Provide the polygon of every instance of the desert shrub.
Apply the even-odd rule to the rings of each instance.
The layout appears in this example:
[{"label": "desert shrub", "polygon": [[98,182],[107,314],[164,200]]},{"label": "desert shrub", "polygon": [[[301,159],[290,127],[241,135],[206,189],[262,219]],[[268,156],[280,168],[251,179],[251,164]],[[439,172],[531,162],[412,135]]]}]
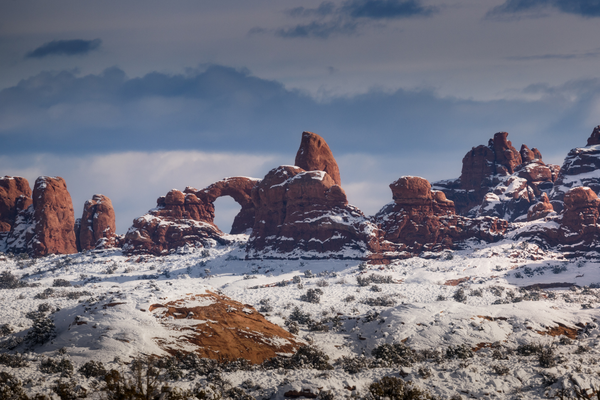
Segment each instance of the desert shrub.
[{"label": "desert shrub", "polygon": [[466,303],[467,299],[467,295],[464,289],[465,288],[459,288],[455,293],[453,296],[453,299],[458,302]]},{"label": "desert shrub", "polygon": [[273,311],[273,306],[270,302],[270,299],[268,298],[264,298],[259,301],[260,306],[258,311],[262,313],[268,313]]},{"label": "desert shrub", "polygon": [[9,324],[8,323],[0,325],[0,337],[8,336],[9,335],[13,333],[14,333],[14,328]]},{"label": "desert shrub", "polygon": [[510,372],[510,368],[507,366],[499,364],[492,366],[492,370],[497,374],[502,376],[507,374]]},{"label": "desert shrub", "polygon": [[324,320],[320,321],[312,321],[308,326],[309,330],[312,331],[327,332],[329,331],[329,327],[325,322]]},{"label": "desert shrub", "polygon": [[518,355],[525,356],[530,356],[532,355],[541,353],[543,347],[539,344],[526,343],[526,344],[519,345],[516,350]]},{"label": "desert shrub", "polygon": [[21,280],[16,276],[9,271],[3,271],[0,275],[0,289],[13,289],[26,287],[30,286],[27,283]]},{"label": "desert shrub", "polygon": [[308,270],[304,271],[304,274],[305,278],[312,278],[316,275],[313,274],[311,270]]},{"label": "desert shrub", "polygon": [[370,290],[374,292],[381,292],[382,290],[380,286],[373,284],[372,286],[371,284]]},{"label": "desert shrub", "polygon": [[329,282],[328,281],[324,279],[321,279],[317,281],[316,284],[318,287],[325,287],[329,286]]},{"label": "desert shrub", "polygon": [[356,300],[356,297],[353,295],[349,295],[347,296],[342,300],[347,303],[352,302]]},{"label": "desert shrub", "polygon": [[393,283],[393,279],[392,276],[387,276],[372,274],[368,275],[362,276],[357,276],[357,282],[359,286],[367,287],[371,284],[384,284]]},{"label": "desert shrub", "polygon": [[443,295],[441,294],[437,296],[436,301],[445,301],[446,299],[447,298]]},{"label": "desert shrub", "polygon": [[28,400],[28,397],[24,391],[22,386],[22,382],[17,378],[10,374],[6,372],[0,372],[0,399],[21,400]]},{"label": "desert shrub", "polygon": [[468,294],[471,296],[482,297],[483,295],[483,293],[481,289],[475,289],[477,290],[473,290]]},{"label": "desert shrub", "polygon": [[289,359],[294,369],[305,369],[330,370],[334,368],[332,366],[329,362],[329,357],[321,350],[313,346],[304,346],[299,348],[297,352]]},{"label": "desert shrub", "polygon": [[417,359],[417,353],[409,347],[403,343],[399,342],[400,343],[386,344],[380,345],[373,349],[371,353],[375,358],[381,360],[394,364],[405,366],[411,366]]},{"label": "desert shrub", "polygon": [[288,319],[285,323],[286,326],[289,332],[295,335],[297,335],[299,332],[299,326],[297,322],[295,321],[290,321]]},{"label": "desert shrub", "polygon": [[455,346],[449,346],[446,350],[445,357],[449,359],[456,359],[454,358],[462,359],[473,358],[473,352],[469,346],[465,344]]},{"label": "desert shrub", "polygon": [[575,350],[575,354],[579,354],[578,355],[586,353],[590,351],[590,347],[588,346],[583,345],[579,345],[577,349]]},{"label": "desert shrub", "polygon": [[51,288],[48,288],[43,291],[44,292],[39,293],[34,296],[34,299],[43,299],[43,300],[47,299],[51,297],[55,294],[55,290]]},{"label": "desert shrub", "polygon": [[55,383],[51,388],[59,397],[62,400],[74,400],[87,397],[87,390],[83,387],[79,385],[73,380],[64,381],[60,380],[55,382]]},{"label": "desert shrub", "polygon": [[552,273],[557,274],[567,271],[567,266],[565,265],[554,265],[552,266],[551,267]]},{"label": "desert shrub", "polygon": [[372,306],[390,307],[395,305],[395,300],[389,295],[382,295],[384,296],[380,296],[373,298],[367,298],[362,302],[365,304]]},{"label": "desert shrub", "polygon": [[52,286],[55,287],[70,287],[73,285],[68,280],[57,278],[58,279],[54,279]]},{"label": "desert shrub", "polygon": [[59,361],[57,361],[51,358],[48,358],[40,363],[40,371],[49,374],[60,373],[64,376],[70,376],[74,370],[74,366],[70,360],[64,358]]},{"label": "desert shrub", "polygon": [[300,324],[307,324],[313,321],[309,313],[305,312],[304,312],[297,306],[295,306],[288,318],[288,320],[293,321],[295,321]]},{"label": "desert shrub", "polygon": [[78,372],[87,378],[93,377],[97,377],[106,375],[107,371],[105,368],[103,363],[98,361],[90,360],[78,369]]},{"label": "desert shrub", "polygon": [[224,394],[228,400],[255,400],[255,397],[252,396],[246,393],[243,389],[239,388],[231,388],[224,392]]},{"label": "desert shrub", "polygon": [[543,347],[539,353],[539,362],[541,367],[546,368],[550,368],[556,366],[556,361],[554,351],[552,347]]},{"label": "desert shrub", "polygon": [[435,399],[430,393],[415,386],[410,381],[406,382],[399,378],[387,376],[370,384],[368,388],[369,392],[373,399],[378,400],[416,400]]},{"label": "desert shrub", "polygon": [[372,363],[371,360],[363,356],[353,357],[349,357],[343,356],[338,359],[335,362],[336,365],[341,366],[344,371],[351,374],[355,374],[361,372],[366,369],[371,368]]},{"label": "desert shrub", "polygon": [[51,313],[55,311],[53,307],[48,303],[42,303],[38,305],[38,312],[45,313],[51,312],[49,313]]},{"label": "desert shrub", "polygon": [[32,345],[39,344],[43,344],[53,339],[56,335],[55,329],[56,331],[55,325],[52,319],[48,317],[42,312],[37,312],[33,313],[28,313],[27,317],[33,320],[33,325],[27,333],[24,340],[28,342]]},{"label": "desert shrub", "polygon": [[16,354],[0,353],[0,364],[5,365],[12,368],[19,368],[26,367],[29,365],[27,361],[26,357],[19,353]]},{"label": "desert shrub", "polygon": [[423,366],[424,367],[419,367],[417,371],[419,375],[421,378],[426,379],[430,378],[432,376],[432,372],[430,368],[429,367]]},{"label": "desert shrub", "polygon": [[300,297],[300,300],[311,303],[318,304],[320,303],[320,297],[323,293],[322,289],[308,289],[307,292]]}]

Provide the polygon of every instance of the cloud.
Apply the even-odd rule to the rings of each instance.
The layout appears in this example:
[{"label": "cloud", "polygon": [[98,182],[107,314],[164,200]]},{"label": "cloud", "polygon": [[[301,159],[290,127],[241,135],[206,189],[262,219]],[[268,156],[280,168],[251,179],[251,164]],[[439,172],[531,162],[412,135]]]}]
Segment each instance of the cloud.
[{"label": "cloud", "polygon": [[381,19],[393,19],[429,16],[436,12],[438,8],[432,7],[425,7],[417,0],[348,0],[341,6],[341,11],[353,18],[366,18],[378,20]]},{"label": "cloud", "polygon": [[285,38],[313,38],[326,39],[333,35],[350,35],[355,34],[362,28],[375,22],[418,17],[429,17],[439,10],[435,7],[424,7],[419,0],[347,0],[336,6],[333,2],[325,1],[315,8],[297,7],[286,11],[287,16],[295,18],[310,18],[310,21],[286,27],[269,30],[257,27],[250,30],[250,34],[273,32],[277,36]]},{"label": "cloud", "polygon": [[359,23],[352,21],[343,21],[338,19],[336,20],[323,22],[317,21],[313,21],[307,24],[299,24],[295,26],[286,28],[280,28],[275,31],[275,35],[284,38],[307,38],[311,37],[315,38],[326,39],[335,34],[350,35],[356,33]]},{"label": "cloud", "polygon": [[100,39],[88,40],[74,39],[76,40],[56,40],[46,43],[26,54],[25,58],[42,58],[53,55],[73,56],[76,55],[84,55],[99,48],[102,42]]},{"label": "cloud", "polygon": [[[130,151],[185,151],[264,153],[288,154],[292,161],[304,129],[323,135],[337,155],[359,152],[403,158],[420,151],[437,156],[462,158],[466,149],[485,142],[497,131],[505,130],[516,136],[515,140],[543,149],[543,143],[570,148],[578,145],[565,132],[582,132],[586,136],[592,106],[600,96],[600,83],[596,81],[579,81],[533,94],[534,100],[510,100],[480,101],[439,96],[431,89],[401,89],[391,92],[375,90],[352,96],[334,97],[321,102],[299,91],[287,89],[279,82],[259,78],[246,71],[212,64],[204,69],[191,70],[185,74],[167,74],[154,72],[138,78],[130,78],[120,69],[113,67],[101,73],[81,76],[69,71],[40,73],[0,92],[0,155],[47,153],[81,156]],[[426,157],[415,160],[421,167],[428,162]]]},{"label": "cloud", "polygon": [[596,49],[594,50],[585,52],[564,54],[548,54],[525,56],[518,56],[508,57],[507,59],[515,61],[523,61],[546,60],[564,60],[581,59],[596,58],[600,56],[600,49]]},{"label": "cloud", "polygon": [[596,0],[506,0],[505,3],[495,7],[488,12],[486,16],[490,18],[525,15],[534,16],[540,16],[545,10],[552,9],[565,13],[578,15],[584,17],[600,17],[600,1]]}]

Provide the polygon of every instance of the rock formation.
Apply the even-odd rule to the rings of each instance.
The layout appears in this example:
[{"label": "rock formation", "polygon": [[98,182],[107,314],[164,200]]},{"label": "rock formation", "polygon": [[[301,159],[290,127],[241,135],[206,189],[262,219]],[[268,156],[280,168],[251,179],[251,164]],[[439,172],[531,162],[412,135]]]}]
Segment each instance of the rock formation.
[{"label": "rock formation", "polygon": [[587,142],[588,146],[571,149],[565,159],[549,196],[555,210],[559,212],[564,208],[563,200],[566,193],[572,188],[583,186],[591,188],[596,194],[600,193],[600,145],[600,126],[596,126],[593,131]]},{"label": "rock formation", "polygon": [[79,251],[99,248],[116,247],[117,241],[115,222],[115,215],[111,200],[106,196],[99,194],[95,194],[91,199],[86,201],[84,205],[83,214],[76,230],[78,246]]},{"label": "rock formation", "polygon": [[370,234],[373,226],[358,209],[348,204],[344,191],[325,171],[306,171],[296,166],[281,166],[270,171],[265,177],[252,191],[252,197],[256,210],[255,224],[247,248],[248,258],[297,258],[301,257],[312,258],[332,257],[339,258],[360,258],[370,247],[370,242],[375,239]]},{"label": "rock formation", "polygon": [[520,151],[516,150],[508,140],[506,132],[498,132],[489,142],[487,146],[482,145],[474,148],[463,158],[463,166],[460,178],[455,180],[441,181],[434,184],[434,188],[444,191],[447,197],[454,201],[457,212],[461,215],[478,216],[491,216],[498,217],[512,221],[525,219],[529,208],[539,200],[542,193],[550,191],[557,176],[558,166],[544,164],[542,156],[538,149],[534,148],[530,150],[528,146],[522,145]]},{"label": "rock formation", "polygon": [[307,171],[324,171],[332,178],[336,185],[341,185],[341,181],[339,169],[336,161],[328,145],[322,137],[314,133],[305,131],[302,134],[301,144],[295,159],[295,165]]},{"label": "rock formation", "polygon": [[561,215],[548,217],[545,223],[518,230],[516,236],[530,240],[537,241],[546,246],[551,246],[560,251],[565,252],[567,256],[591,256],[595,251],[597,256],[597,250],[600,244],[600,227],[599,223],[600,209],[600,200],[594,191],[587,187],[575,187],[567,192],[564,196],[564,209]]},{"label": "rock formation", "polygon": [[540,219],[545,217],[554,212],[553,206],[552,206],[546,193],[543,193],[541,196],[540,201],[529,208],[527,216],[527,221],[531,221]]},{"label": "rock formation", "polygon": [[157,207],[141,217],[135,219],[132,226],[125,235],[124,251],[131,253],[147,253],[156,255],[167,254],[171,251],[187,244],[207,246],[215,242],[223,244],[230,242],[214,223],[214,202],[218,197],[229,195],[243,207],[235,218],[231,233],[241,233],[254,225],[254,205],[250,202],[252,189],[259,180],[242,177],[223,179],[199,191],[189,186],[182,192],[176,189],[170,190],[167,195],[157,198]]},{"label": "rock formation", "polygon": [[587,146],[591,146],[598,145],[600,144],[600,126],[596,126],[593,130],[592,135],[588,138],[587,142]]},{"label": "rock formation", "polygon": [[455,248],[459,242],[472,238],[488,241],[495,241],[501,239],[507,230],[508,222],[497,218],[485,217],[473,219],[456,215],[454,211],[454,203],[446,198],[443,192],[431,190],[431,186],[427,180],[417,177],[402,177],[390,185],[393,195],[394,202],[385,206],[374,216],[373,221],[379,226],[379,244],[383,257],[396,258],[410,257],[423,251],[436,251]]},{"label": "rock formation", "polygon": [[[9,232],[11,229],[17,217],[18,212],[23,210],[17,207],[17,204],[20,197],[31,199],[31,190],[28,182],[25,178],[4,176],[0,178],[0,232]],[[21,202],[21,208],[25,205]]]}]

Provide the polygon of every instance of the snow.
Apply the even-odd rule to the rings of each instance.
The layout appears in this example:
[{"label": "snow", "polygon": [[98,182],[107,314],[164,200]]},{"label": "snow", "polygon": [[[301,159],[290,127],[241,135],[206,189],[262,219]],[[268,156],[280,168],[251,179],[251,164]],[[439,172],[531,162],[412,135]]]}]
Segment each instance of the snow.
[{"label": "snow", "polygon": [[[52,256],[31,260],[0,255],[0,271],[8,271],[40,286],[0,290],[0,325],[8,323],[14,327],[18,337],[23,337],[32,323],[24,314],[45,303],[60,310],[52,314],[59,335],[52,342],[35,348],[28,356],[32,361],[29,368],[0,367],[23,380],[29,378],[36,382],[26,389],[30,395],[39,392],[49,394],[54,379],[40,372],[37,366],[41,357],[55,357],[62,347],[77,368],[90,359],[98,360],[115,369],[115,357],[128,360],[141,354],[167,355],[158,344],[160,340],[183,350],[193,350],[177,338],[186,332],[167,329],[168,323],[189,329],[208,321],[163,318],[164,308],[149,309],[152,304],[163,304],[183,299],[198,306],[209,305],[212,299],[194,295],[217,291],[259,310],[261,300],[267,299],[274,310],[266,314],[267,320],[282,326],[295,305],[315,319],[339,316],[341,325],[326,332],[312,331],[302,325],[298,337],[319,347],[334,361],[343,356],[370,356],[372,349],[381,344],[403,341],[412,348],[443,351],[450,346],[500,343],[513,348],[525,343],[554,344],[560,363],[553,368],[541,368],[536,358],[510,355],[508,360],[492,359],[492,349],[484,347],[468,360],[422,361],[410,367],[366,369],[355,374],[346,373],[338,364],[333,371],[299,370],[261,370],[222,372],[223,378],[238,388],[249,379],[269,392],[269,398],[282,399],[285,392],[293,389],[332,390],[338,399],[352,394],[346,387],[356,387],[355,393],[365,394],[365,387],[374,380],[401,372],[408,379],[446,399],[457,393],[476,398],[490,397],[512,399],[521,391],[521,398],[534,399],[551,395],[572,377],[583,385],[598,387],[600,367],[591,361],[597,359],[600,330],[592,324],[599,319],[600,290],[580,288],[600,282],[600,261],[592,259],[564,259],[561,254],[515,239],[519,231],[557,224],[553,220],[518,224],[509,238],[493,244],[470,242],[461,250],[432,253],[433,259],[415,257],[382,266],[363,264],[360,260],[332,259],[309,260],[311,253],[299,253],[276,259],[246,260],[243,246],[248,235],[227,235],[233,243],[200,249],[189,247],[167,256],[128,257],[117,250],[93,251],[67,256]],[[558,338],[538,333],[560,324],[570,328],[588,324],[588,329],[571,345],[558,344]],[[376,293],[370,286],[358,286],[357,276],[391,276],[393,283],[378,283]],[[576,284],[579,289],[566,288],[536,292],[520,290],[532,284]],[[320,304],[302,302],[299,297],[310,288],[320,288],[323,293]],[[394,300],[394,306],[368,306],[367,300],[384,296]],[[174,381],[175,386],[190,387],[206,378],[197,377],[192,381]],[[544,374],[554,374],[558,380],[546,388],[542,383]],[[56,278],[69,280],[74,287],[51,287]],[[498,365],[510,367],[508,375],[498,375],[492,368]],[[573,356],[576,346],[590,346],[588,353]],[[424,379],[418,372],[423,366],[432,370],[432,376]],[[465,302],[456,301],[454,297],[461,288],[466,294]],[[464,279],[460,286],[447,286],[447,281]],[[537,301],[522,298],[539,292]],[[48,298],[42,298],[48,288],[55,290]],[[67,293],[85,293],[77,297]],[[8,340],[0,337],[0,346]],[[293,280],[303,283],[301,289]]]}]

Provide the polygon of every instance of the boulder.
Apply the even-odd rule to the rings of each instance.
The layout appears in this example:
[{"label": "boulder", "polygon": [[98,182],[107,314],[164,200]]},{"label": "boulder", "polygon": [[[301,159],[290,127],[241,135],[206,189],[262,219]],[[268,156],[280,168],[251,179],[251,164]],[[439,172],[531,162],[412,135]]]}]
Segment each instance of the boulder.
[{"label": "boulder", "polygon": [[247,258],[362,258],[370,248],[371,241],[375,239],[371,233],[373,226],[360,210],[348,204],[344,191],[325,171],[306,171],[296,166],[281,166],[270,171],[252,191],[252,197],[256,210],[255,223],[247,247]]},{"label": "boulder", "polygon": [[95,194],[92,199],[85,201],[82,217],[79,222],[79,228],[77,231],[78,247],[79,251],[100,248],[116,247],[118,245],[116,233],[115,219],[115,215],[111,200],[106,196],[99,194]]},{"label": "boulder", "polygon": [[546,193],[543,193],[541,196],[540,201],[529,208],[527,216],[527,221],[531,221],[540,219],[544,218],[550,214],[554,212],[553,206],[552,206]]},{"label": "boulder", "polygon": [[18,212],[20,211],[17,206],[17,202],[20,197],[31,199],[31,190],[28,182],[25,178],[5,176],[0,178],[0,232],[9,232],[11,229],[17,217]]},{"label": "boulder", "polygon": [[314,133],[305,131],[302,135],[301,143],[295,159],[295,165],[306,171],[313,171],[317,170],[326,172],[337,185],[341,185],[341,181],[339,169],[336,161],[328,145],[322,137]]},{"label": "boulder", "polygon": [[76,239],[74,228],[75,220],[72,202],[65,180],[60,177],[50,177],[42,176],[36,180],[33,192],[33,236],[28,242],[28,251],[36,257],[52,254],[71,254],[77,252]]}]

